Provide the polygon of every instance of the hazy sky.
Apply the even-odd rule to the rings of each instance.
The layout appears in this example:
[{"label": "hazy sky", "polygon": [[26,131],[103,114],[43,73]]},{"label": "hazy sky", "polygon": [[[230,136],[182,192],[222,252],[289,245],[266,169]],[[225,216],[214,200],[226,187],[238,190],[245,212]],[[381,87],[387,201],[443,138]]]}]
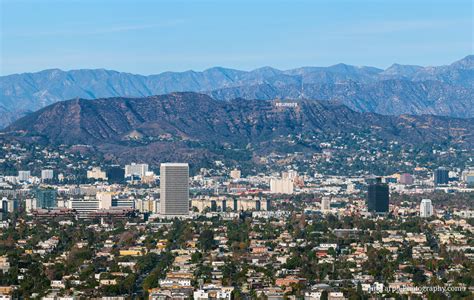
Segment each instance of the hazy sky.
[{"label": "hazy sky", "polygon": [[164,1],[48,0],[1,0],[1,57],[0,75],[22,72],[32,72],[50,68],[72,69],[85,68],[103,68],[142,74],[152,74],[167,71],[202,70],[216,65],[247,70],[263,66],[287,69],[302,66],[326,66],[342,62],[357,65],[369,65],[385,68],[393,63],[431,65],[447,64],[473,53],[473,6],[471,0],[423,1],[411,0],[295,1]]}]

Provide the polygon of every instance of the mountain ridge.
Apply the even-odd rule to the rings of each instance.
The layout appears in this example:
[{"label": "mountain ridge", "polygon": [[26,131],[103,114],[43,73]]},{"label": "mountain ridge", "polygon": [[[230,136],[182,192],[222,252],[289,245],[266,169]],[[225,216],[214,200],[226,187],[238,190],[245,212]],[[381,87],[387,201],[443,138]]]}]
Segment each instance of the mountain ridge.
[{"label": "mountain ridge", "polygon": [[369,66],[362,65],[360,66],[343,63],[338,63],[324,67],[320,66],[310,66],[308,65],[284,70],[268,66],[264,66],[249,70],[248,71],[230,68],[222,66],[215,66],[207,68],[201,71],[198,71],[191,69],[183,71],[166,71],[145,75],[132,72],[125,72],[104,68],[84,68],[64,70],[60,68],[51,68],[38,71],[14,73],[0,76],[0,78],[13,76],[35,74],[45,72],[60,72],[89,71],[99,71],[112,72],[145,77],[156,76],[168,73],[180,74],[189,72],[200,73],[205,73],[215,69],[233,71],[237,71],[243,73],[251,73],[263,69],[269,68],[276,71],[284,73],[293,73],[298,70],[305,69],[329,69],[340,66],[347,66],[359,69],[374,69],[382,72],[392,68],[393,66],[414,67],[422,69],[445,68],[451,66],[461,66],[470,69],[474,68],[474,54],[470,54],[447,65],[431,66],[409,65],[394,63],[385,69]]},{"label": "mountain ridge", "polygon": [[[269,85],[275,90],[284,90],[277,96],[282,98],[287,94],[295,94],[295,98],[317,98],[321,91],[305,95],[304,85],[332,85],[332,89],[325,92],[327,97],[320,100],[331,100],[337,96],[341,97],[338,84],[349,85],[353,82],[367,86],[363,90],[377,83],[382,84],[388,80],[408,80],[407,90],[401,90],[392,96],[403,98],[421,82],[439,82],[446,87],[437,94],[432,92],[433,97],[428,99],[425,94],[419,93],[412,96],[418,99],[417,103],[404,102],[404,106],[400,107],[398,111],[383,109],[372,111],[385,114],[414,113],[430,113],[463,117],[474,117],[474,110],[465,108],[474,107],[472,92],[474,88],[474,56],[470,55],[449,65],[434,67],[404,66],[402,65],[392,66],[384,70],[372,67],[359,67],[343,64],[338,64],[327,67],[304,67],[287,70],[279,70],[268,66],[249,71],[244,71],[220,67],[209,68],[203,71],[167,72],[148,76],[103,69],[84,69],[65,71],[58,69],[51,69],[33,73],[14,74],[0,77],[0,127],[5,126],[22,116],[53,103],[78,97],[90,99],[109,97],[140,97],[186,91],[206,93],[212,95],[219,90],[232,88],[244,90],[257,85]],[[366,107],[376,107],[390,95],[379,91],[378,97],[367,95],[357,95],[361,98],[370,98],[372,103]],[[358,108],[350,94],[343,96],[346,104],[353,108]],[[451,109],[429,106],[436,101]],[[428,107],[420,111],[416,107]],[[285,87],[292,87],[289,91]],[[458,107],[457,102],[463,104]]]},{"label": "mountain ridge", "polygon": [[[252,155],[267,155],[273,152],[286,153],[294,151],[316,151],[320,142],[335,136],[368,133],[376,139],[399,142],[403,144],[444,143],[448,141],[466,148],[474,148],[474,119],[468,119],[422,115],[385,116],[378,114],[357,112],[342,104],[326,101],[297,100],[289,107],[278,105],[281,101],[235,99],[227,101],[216,100],[204,94],[182,92],[144,98],[112,98],[91,100],[79,99],[58,102],[20,119],[5,129],[4,134],[38,142],[43,141],[48,144],[58,145],[62,144],[71,145],[84,144],[93,146],[100,153],[111,155],[121,162],[142,161],[153,163],[169,160],[196,160],[203,156],[216,158],[232,154],[235,149],[245,149]],[[294,142],[297,136],[300,142]]]}]

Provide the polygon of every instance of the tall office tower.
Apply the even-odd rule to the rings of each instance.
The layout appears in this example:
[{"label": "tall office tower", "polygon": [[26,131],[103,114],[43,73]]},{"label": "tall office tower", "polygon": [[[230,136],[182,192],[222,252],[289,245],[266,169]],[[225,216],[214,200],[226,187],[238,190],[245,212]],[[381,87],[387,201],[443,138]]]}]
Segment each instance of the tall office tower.
[{"label": "tall office tower", "polygon": [[27,181],[29,180],[31,176],[31,172],[29,171],[19,171],[18,174],[18,180],[21,181]]},{"label": "tall office tower", "polygon": [[42,181],[48,180],[52,180],[54,176],[54,171],[49,169],[45,169],[41,171],[41,177]]},{"label": "tall office tower", "polygon": [[441,168],[436,169],[434,173],[434,184],[437,185],[441,185],[448,184],[449,180],[449,170],[445,168],[439,167]]},{"label": "tall office tower", "polygon": [[137,176],[141,178],[141,177],[145,176],[148,171],[148,164],[137,164],[133,163],[130,165],[126,165],[125,168],[125,177],[130,177]]},{"label": "tall office tower", "polygon": [[422,199],[421,203],[420,204],[420,217],[424,218],[428,218],[432,216],[433,214],[433,208],[432,203],[430,199]]},{"label": "tall office tower", "polygon": [[39,189],[35,191],[36,199],[36,208],[50,208],[57,207],[56,194],[57,194],[56,190],[52,189]]},{"label": "tall office tower", "polygon": [[186,163],[163,163],[160,167],[160,204],[161,208],[160,211],[162,215],[176,216],[189,214],[189,165]]},{"label": "tall office tower", "polygon": [[375,183],[369,185],[368,188],[367,201],[368,211],[379,213],[383,213],[388,212],[389,208],[389,188],[387,184],[382,183],[381,178],[377,178]]}]

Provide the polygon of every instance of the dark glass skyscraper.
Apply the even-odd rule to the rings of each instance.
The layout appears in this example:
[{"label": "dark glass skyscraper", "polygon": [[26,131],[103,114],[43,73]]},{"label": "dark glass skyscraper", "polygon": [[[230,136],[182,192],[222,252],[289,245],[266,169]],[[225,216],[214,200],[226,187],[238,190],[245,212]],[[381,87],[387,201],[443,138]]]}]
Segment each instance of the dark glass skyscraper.
[{"label": "dark glass skyscraper", "polygon": [[435,170],[434,175],[434,181],[435,185],[441,185],[448,184],[449,180],[449,170],[445,168],[439,168]]},{"label": "dark glass skyscraper", "polygon": [[109,183],[123,183],[124,181],[125,174],[125,170],[119,166],[110,166],[106,171],[107,178]]},{"label": "dark glass skyscraper", "polygon": [[38,189],[35,194],[36,196],[36,207],[39,208],[52,208],[57,207],[56,196],[56,190],[52,189]]},{"label": "dark glass skyscraper", "polygon": [[238,201],[235,197],[235,199],[233,199],[233,209],[234,211],[238,211]]},{"label": "dark glass skyscraper", "polygon": [[261,209],[261,202],[262,201],[258,200],[256,202],[256,211],[260,211]]},{"label": "dark glass skyscraper", "polygon": [[216,212],[217,210],[217,202],[215,200],[211,200],[211,212]]},{"label": "dark glass skyscraper", "polygon": [[6,220],[7,219],[8,207],[8,202],[9,201],[0,199],[1,204],[0,211],[0,221]]},{"label": "dark glass skyscraper", "polygon": [[368,211],[373,212],[379,213],[383,213],[388,212],[389,208],[389,188],[387,184],[381,182],[381,178],[377,178],[376,182],[369,185],[368,188],[367,201]]}]

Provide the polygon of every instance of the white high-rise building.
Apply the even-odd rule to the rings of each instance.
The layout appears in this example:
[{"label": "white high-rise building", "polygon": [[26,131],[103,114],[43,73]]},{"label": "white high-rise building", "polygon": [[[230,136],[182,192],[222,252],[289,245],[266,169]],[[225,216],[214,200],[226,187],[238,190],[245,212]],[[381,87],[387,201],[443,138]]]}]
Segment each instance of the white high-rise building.
[{"label": "white high-rise building", "polygon": [[289,179],[278,179],[272,178],[270,181],[270,189],[271,193],[284,194],[292,194],[294,185],[293,180]]},{"label": "white high-rise building", "polygon": [[110,209],[112,206],[112,193],[110,192],[99,192],[96,194],[96,198],[99,202],[99,208],[102,209]]},{"label": "white high-rise building", "polygon": [[9,213],[13,213],[14,211],[18,210],[18,204],[19,206],[18,200],[14,199],[10,199],[9,201],[8,199],[8,211]]},{"label": "white high-rise building", "polygon": [[429,199],[422,199],[421,203],[420,204],[420,217],[424,218],[428,218],[432,216],[433,214],[433,210],[432,201]]},{"label": "white high-rise building", "polygon": [[23,181],[24,182],[29,181],[29,180],[31,176],[31,172],[29,171],[19,171],[18,174],[18,179],[19,181]]},{"label": "white high-rise building", "polygon": [[329,197],[323,197],[321,201],[321,210],[325,212],[330,210],[330,202],[331,202]]},{"label": "white high-rise building", "polygon": [[45,169],[41,171],[41,177],[42,181],[48,180],[52,180],[54,176],[54,171],[49,169]]},{"label": "white high-rise building", "polygon": [[133,163],[130,165],[126,165],[125,168],[125,177],[128,177],[137,176],[141,178],[145,176],[148,171],[148,164],[139,164]]},{"label": "white high-rise building", "polygon": [[27,213],[31,212],[34,209],[36,209],[36,199],[34,198],[27,198],[25,201],[25,209]]},{"label": "white high-rise building", "polygon": [[178,216],[189,215],[189,165],[186,163],[163,163],[160,167],[160,211],[161,215],[174,216]]}]

